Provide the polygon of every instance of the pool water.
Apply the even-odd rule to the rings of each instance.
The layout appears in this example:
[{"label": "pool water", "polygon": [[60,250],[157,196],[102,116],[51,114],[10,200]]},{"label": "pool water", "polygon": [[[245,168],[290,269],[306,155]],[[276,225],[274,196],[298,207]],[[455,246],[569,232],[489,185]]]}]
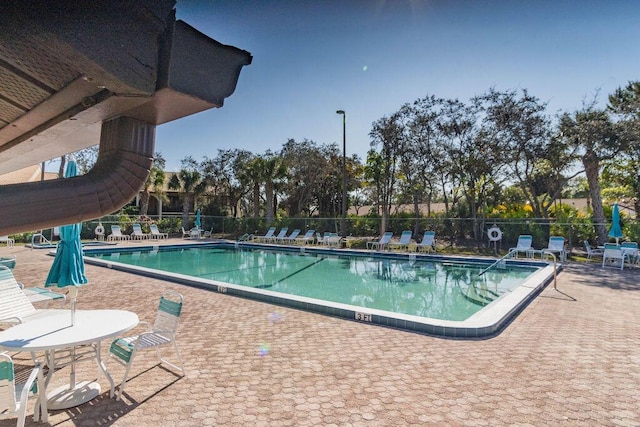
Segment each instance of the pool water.
[{"label": "pool water", "polygon": [[483,308],[520,285],[541,267],[518,265],[494,268],[482,275],[478,274],[487,267],[486,263],[470,263],[432,260],[427,257],[400,257],[390,258],[365,254],[340,255],[259,249],[224,247],[175,247],[168,250],[149,250],[88,254],[107,262],[115,262],[257,289],[360,307],[428,318],[455,321],[468,319]]}]

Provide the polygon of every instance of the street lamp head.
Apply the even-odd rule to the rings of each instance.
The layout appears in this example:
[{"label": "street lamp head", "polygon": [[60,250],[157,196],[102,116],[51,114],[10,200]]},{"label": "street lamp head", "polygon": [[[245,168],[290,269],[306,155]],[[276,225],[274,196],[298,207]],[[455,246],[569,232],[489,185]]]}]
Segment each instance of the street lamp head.
[{"label": "street lamp head", "polygon": [[345,111],[343,110],[337,110],[336,113],[339,114],[345,115]]}]

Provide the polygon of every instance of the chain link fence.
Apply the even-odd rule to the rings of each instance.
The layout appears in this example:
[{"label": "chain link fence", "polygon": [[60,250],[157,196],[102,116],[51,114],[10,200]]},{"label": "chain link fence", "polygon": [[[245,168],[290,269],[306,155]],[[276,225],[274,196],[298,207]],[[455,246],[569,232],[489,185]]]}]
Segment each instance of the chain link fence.
[{"label": "chain link fence", "polygon": [[[435,231],[438,245],[444,249],[450,248],[457,251],[481,252],[488,249],[504,251],[515,246],[520,234],[533,235],[533,247],[538,248],[546,248],[550,236],[563,236],[569,251],[575,250],[584,251],[584,239],[594,244],[597,242],[596,224],[588,218],[576,218],[559,220],[546,218],[509,219],[499,218],[486,218],[482,219],[433,217],[423,218],[391,217],[387,219],[386,230],[393,232],[395,236],[399,236],[403,230],[411,230],[415,239],[419,240],[424,232],[428,230]],[[340,233],[340,218],[319,218],[315,217],[291,218],[278,218],[269,223],[263,218],[235,218],[203,215],[201,219],[203,230],[211,230],[213,235],[234,240],[244,234],[263,235],[270,226],[279,228],[288,227],[290,232],[298,227],[303,235],[309,228],[321,233],[329,232]],[[130,234],[132,223],[141,223],[144,232],[149,232],[148,225],[154,222],[162,232],[167,232],[173,237],[182,237],[182,218],[180,214],[170,215],[165,214],[162,218],[121,215],[106,216],[100,219],[83,223],[81,238],[90,239],[96,238],[95,229],[101,223],[107,235],[111,233],[110,225],[116,224],[121,226],[123,233]],[[381,218],[359,217],[349,217],[347,221],[347,235],[356,241],[360,240],[365,241],[377,239],[381,230]],[[636,219],[624,218],[622,226],[626,241],[640,241],[640,222]],[[487,230],[495,225],[501,232],[501,239],[494,244],[488,239]],[[19,242],[29,242],[30,236],[40,231],[29,232],[14,237]],[[56,240],[54,229],[41,231],[44,236],[52,241]],[[196,216],[191,214],[186,231],[192,227]],[[611,224],[601,224],[608,230]]]}]

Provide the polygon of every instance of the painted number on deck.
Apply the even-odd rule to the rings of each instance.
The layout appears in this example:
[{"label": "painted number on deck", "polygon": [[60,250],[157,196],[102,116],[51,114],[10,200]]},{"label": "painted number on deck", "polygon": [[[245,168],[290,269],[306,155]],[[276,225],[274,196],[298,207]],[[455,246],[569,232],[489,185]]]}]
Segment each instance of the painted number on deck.
[{"label": "painted number on deck", "polygon": [[227,293],[227,288],[223,286],[218,286],[218,292],[223,293]]},{"label": "painted number on deck", "polygon": [[372,320],[372,315],[367,313],[355,312],[355,319],[361,321],[367,322],[371,322]]}]

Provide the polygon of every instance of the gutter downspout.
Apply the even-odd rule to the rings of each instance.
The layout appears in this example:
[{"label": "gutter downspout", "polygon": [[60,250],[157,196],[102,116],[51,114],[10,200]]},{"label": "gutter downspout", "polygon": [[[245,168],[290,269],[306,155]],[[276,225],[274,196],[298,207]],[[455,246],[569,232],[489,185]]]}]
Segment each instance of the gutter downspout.
[{"label": "gutter downspout", "polygon": [[98,158],[95,165],[87,174],[71,178],[51,180],[38,182],[0,186],[0,199],[3,205],[2,212],[4,216],[0,220],[0,235],[5,235],[91,220],[113,213],[128,203],[136,196],[148,177],[152,165],[155,140],[155,125],[127,117],[119,117],[102,123]]}]

